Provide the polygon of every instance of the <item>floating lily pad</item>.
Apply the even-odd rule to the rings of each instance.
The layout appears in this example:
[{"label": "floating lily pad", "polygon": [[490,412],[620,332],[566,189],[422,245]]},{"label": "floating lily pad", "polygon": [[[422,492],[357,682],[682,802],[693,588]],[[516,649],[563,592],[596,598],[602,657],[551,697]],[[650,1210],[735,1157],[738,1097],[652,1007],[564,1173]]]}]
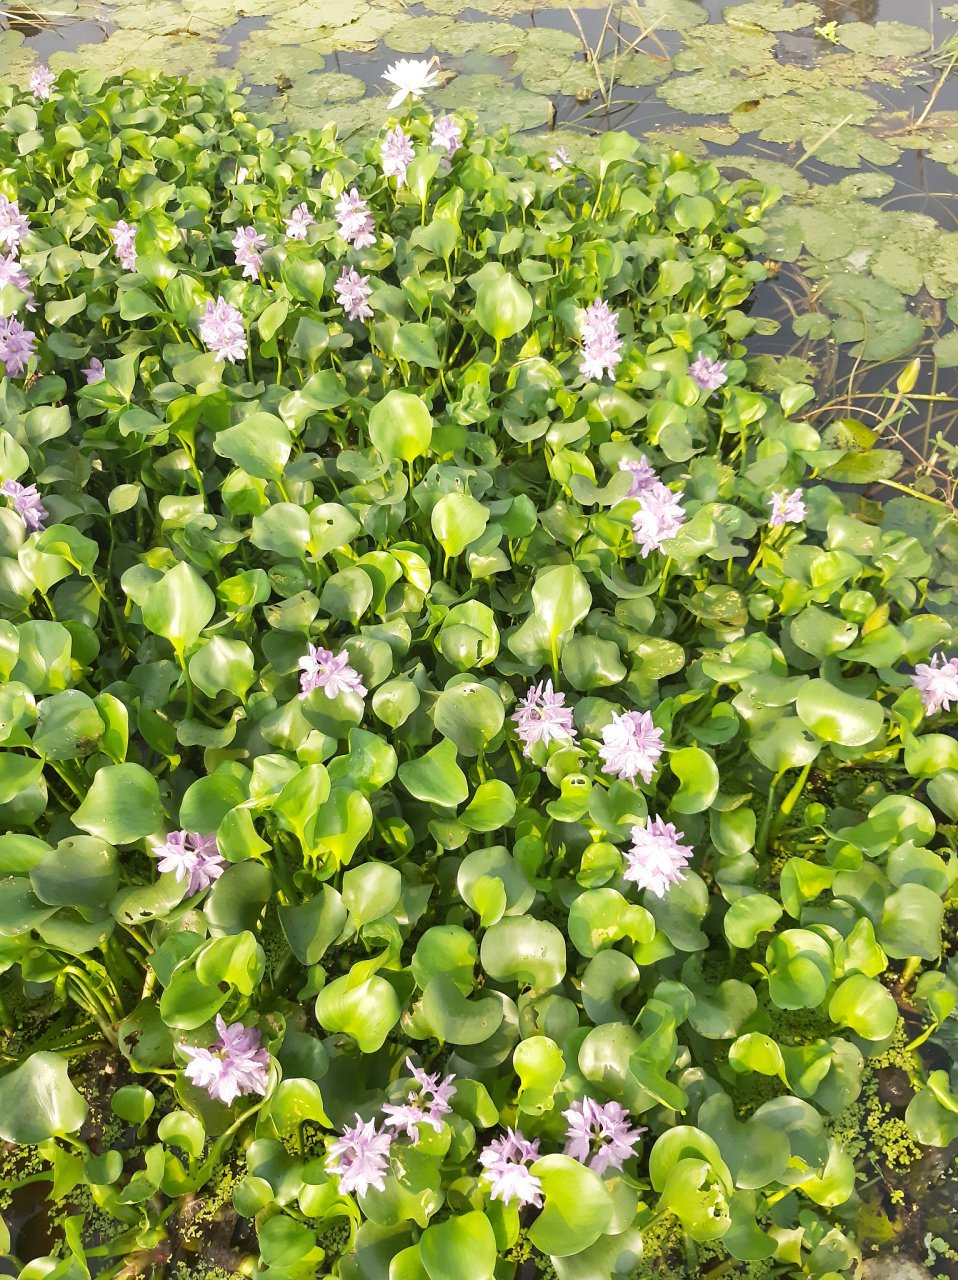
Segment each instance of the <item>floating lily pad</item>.
[{"label": "floating lily pad", "polygon": [[366,88],[364,82],[356,77],[336,72],[326,72],[306,76],[297,81],[289,93],[289,101],[295,107],[310,108],[356,101],[365,94]]},{"label": "floating lily pad", "polygon": [[710,115],[729,113],[744,103],[757,100],[761,95],[758,86],[743,80],[727,78],[712,72],[703,72],[668,81],[657,90],[657,94],[671,107],[691,114]]},{"label": "floating lily pad", "polygon": [[641,87],[659,83],[670,75],[673,69],[672,60],[644,55],[640,53],[630,53],[616,60],[614,68],[615,83],[627,87]]},{"label": "floating lily pad", "polygon": [[894,21],[880,21],[872,25],[862,22],[839,24],[836,35],[839,43],[857,52],[866,53],[877,58],[906,58],[922,53],[931,46],[932,41],[929,32],[922,28]]},{"label": "floating lily pad", "polygon": [[552,111],[552,104],[548,98],[520,89],[516,89],[495,76],[476,76],[459,77],[432,98],[437,108],[450,112],[465,110],[477,111],[489,130],[505,126],[515,129],[533,128],[548,122]]},{"label": "floating lily pad", "polygon": [[722,11],[726,22],[737,25],[755,25],[772,32],[792,32],[814,25],[822,20],[822,11],[818,5],[801,0],[797,3],[787,6],[779,0],[757,0],[757,2],[732,6]]},{"label": "floating lily pad", "polygon": [[365,0],[304,0],[303,3],[281,8],[268,24],[274,29],[286,28],[296,31],[314,31],[320,28],[338,28],[351,23],[363,16],[369,8]]},{"label": "floating lily pad", "polygon": [[310,48],[284,45],[274,46],[264,46],[260,44],[248,44],[243,54],[234,67],[250,84],[269,85],[288,79],[294,82],[311,73],[322,71],[325,63],[324,57]]},{"label": "floating lily pad", "polygon": [[646,4],[638,5],[631,1],[623,6],[623,17],[627,22],[646,30],[651,28],[667,30],[684,31],[708,22],[708,14],[704,7],[693,0],[648,0]]},{"label": "floating lily pad", "polygon": [[514,52],[522,46],[525,33],[505,23],[481,23],[459,22],[452,18],[433,16],[424,16],[404,20],[392,27],[384,40],[388,47],[402,53],[423,54],[432,47],[457,58],[474,50],[490,53],[503,53]]},{"label": "floating lily pad", "polygon": [[791,165],[778,161],[745,153],[738,153],[722,157],[722,168],[733,167],[741,170],[757,180],[778,187],[788,196],[802,196],[808,192],[809,184],[806,178]]},{"label": "floating lily pad", "polygon": [[122,29],[113,32],[102,44],[85,44],[72,51],[57,51],[50,56],[49,65],[56,72],[67,69],[75,71],[90,69],[106,75],[121,74],[132,67],[159,70],[171,75],[194,74],[215,74],[220,54],[228,52],[227,47],[199,37],[190,38],[177,35],[146,35],[136,30]]},{"label": "floating lily pad", "polygon": [[933,348],[935,357],[939,367],[948,368],[958,366],[958,330],[953,330],[936,341]]}]

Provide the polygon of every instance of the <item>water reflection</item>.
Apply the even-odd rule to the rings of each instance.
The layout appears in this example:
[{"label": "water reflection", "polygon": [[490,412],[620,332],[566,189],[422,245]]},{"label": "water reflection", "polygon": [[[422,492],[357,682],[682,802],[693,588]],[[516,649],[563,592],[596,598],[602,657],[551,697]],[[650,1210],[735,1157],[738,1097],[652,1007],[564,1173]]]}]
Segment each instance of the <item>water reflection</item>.
[{"label": "water reflection", "polygon": [[878,19],[881,6],[880,0],[816,0],[824,14],[824,21],[848,22],[855,21],[867,23],[872,23]]}]

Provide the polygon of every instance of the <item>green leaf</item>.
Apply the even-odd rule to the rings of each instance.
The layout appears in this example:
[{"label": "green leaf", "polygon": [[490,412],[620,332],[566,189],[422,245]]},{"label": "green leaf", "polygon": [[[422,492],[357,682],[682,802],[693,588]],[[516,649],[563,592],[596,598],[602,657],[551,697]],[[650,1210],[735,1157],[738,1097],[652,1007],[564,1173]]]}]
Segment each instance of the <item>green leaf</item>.
[{"label": "green leaf", "polygon": [[482,965],[490,977],[499,981],[514,982],[543,991],[556,986],[561,982],[566,970],[565,942],[560,931],[551,923],[526,916],[505,917],[486,931],[482,941],[480,954]]},{"label": "green leaf", "polygon": [[328,1128],[334,1127],[326,1114],[319,1085],[310,1079],[295,1078],[282,1080],[269,1102],[269,1114],[281,1137],[287,1138],[298,1135],[300,1125],[307,1120],[315,1121]]},{"label": "green leaf", "polygon": [[833,959],[829,943],[808,929],[789,929],[774,937],[767,950],[766,962],[769,967],[769,990],[772,1001],[777,1007],[785,1009],[814,1008],[823,1001],[832,977]]},{"label": "green leaf", "polygon": [[585,892],[575,899],[569,911],[568,931],[570,939],[581,955],[591,957],[626,937],[637,943],[650,943],[655,933],[655,921],[644,907],[629,904],[619,892],[611,888],[597,888]]},{"label": "green leaf", "polygon": [[149,588],[142,606],[143,621],[149,630],[169,640],[179,654],[183,654],[197,639],[214,614],[216,602],[213,592],[192,566],[182,561]]},{"label": "green leaf", "polygon": [[392,354],[398,359],[419,365],[425,369],[438,369],[441,363],[435,333],[426,323],[407,323],[400,326],[396,337],[392,345]]},{"label": "green leaf", "polygon": [[920,1142],[929,1146],[948,1147],[958,1136],[958,1098],[950,1091],[948,1074],[944,1070],[930,1071],[925,1087],[918,1089],[906,1108],[905,1121],[911,1134]]},{"label": "green leaf", "polygon": [[730,906],[724,920],[724,928],[726,936],[731,944],[744,950],[754,945],[759,933],[771,930],[783,913],[783,908],[772,898],[762,894],[748,894],[735,900]]},{"label": "green leaf", "polygon": [[36,785],[41,776],[43,768],[43,761],[10,752],[0,752],[0,804],[6,804]]},{"label": "green leaf", "polygon": [[149,1119],[155,1109],[155,1098],[148,1088],[137,1085],[128,1085],[120,1088],[111,1096],[111,1108],[115,1115],[131,1124],[142,1125]]},{"label": "green leaf", "polygon": [[190,676],[196,686],[211,699],[224,689],[243,697],[256,677],[254,654],[247,643],[215,635],[192,656],[189,663]]},{"label": "green leaf", "polygon": [[461,1215],[449,1217],[443,1222],[426,1228],[419,1241],[420,1258],[430,1280],[493,1280],[497,1257],[495,1234],[487,1216],[478,1210]]},{"label": "green leaf", "polygon": [[91,754],[95,750],[104,731],[104,726],[93,700],[79,690],[66,690],[42,701],[38,706],[38,721],[33,737],[34,747],[49,759],[60,760],[74,759]]},{"label": "green leaf", "polygon": [[434,976],[443,975],[454,983],[463,994],[470,994],[474,985],[473,971],[478,957],[477,944],[472,934],[459,925],[440,925],[428,928],[419,940],[412,958],[412,973],[419,987],[424,990]]},{"label": "green leaf", "polygon": [[331,786],[327,769],[319,763],[306,766],[292,776],[272,803],[272,812],[277,816],[280,826],[295,833],[305,849],[311,847],[313,842],[314,820],[320,808],[330,795]]},{"label": "green leaf", "polygon": [[469,495],[460,493],[449,493],[440,498],[432,510],[431,519],[432,530],[448,558],[457,556],[483,533],[489,520],[488,508]]},{"label": "green leaf", "polygon": [[899,959],[918,956],[930,961],[938,959],[941,949],[941,932],[944,915],[944,906],[939,895],[921,884],[905,884],[885,898],[881,920],[876,931],[878,943],[890,958]]},{"label": "green leaf", "polygon": [[263,910],[270,898],[272,890],[272,878],[268,868],[255,861],[245,861],[228,867],[221,877],[215,882],[203,907],[213,935],[237,934],[256,929]]},{"label": "green leaf", "polygon": [[532,295],[508,271],[494,278],[486,280],[478,287],[475,312],[477,321],[483,330],[499,343],[515,335],[525,328],[531,319],[534,307]]},{"label": "green leaf", "polygon": [[725,1192],[711,1165],[706,1161],[689,1158],[678,1161],[671,1171],[662,1192],[661,1203],[678,1217],[683,1229],[693,1240],[704,1241],[718,1239],[725,1235],[731,1224],[728,1202]]},{"label": "green leaf", "polygon": [[324,885],[309,901],[302,905],[286,905],[277,907],[281,925],[294,955],[303,964],[309,966],[319,963],[328,948],[338,938],[346,924],[348,913],[338,892],[328,885]]},{"label": "green leaf", "polygon": [[163,1116],[157,1127],[158,1136],[165,1144],[175,1146],[195,1158],[202,1155],[206,1137],[204,1126],[197,1118],[183,1111],[172,1111]]},{"label": "green leaf", "polygon": [[291,559],[304,559],[311,539],[310,517],[304,509],[292,503],[275,503],[261,515],[255,516],[252,521],[250,538],[253,545],[261,549],[274,552],[281,557]]},{"label": "green leaf", "polygon": [[41,552],[62,557],[81,573],[87,576],[92,575],[99,551],[98,544],[71,526],[62,524],[48,526],[36,540],[36,549]]},{"label": "green leaf", "polygon": [[283,281],[294,297],[318,307],[323,305],[323,298],[325,287],[325,269],[321,260],[313,255],[305,256],[309,251],[305,249],[289,254],[283,259],[281,274]]},{"label": "green leaf", "polygon": [[[790,1149],[787,1137],[776,1128],[751,1119],[742,1123],[737,1120],[732,1102],[724,1093],[717,1092],[710,1095],[698,1110],[698,1127],[713,1140],[727,1165],[737,1187],[760,1189],[778,1181],[787,1168],[790,1157]],[[762,1074],[776,1074],[765,1070]]]},{"label": "green leaf", "polygon": [[465,801],[468,796],[468,785],[465,775],[456,763],[457,753],[454,744],[448,739],[444,739],[441,743],[418,759],[401,764],[398,771],[400,781],[415,798],[446,808],[454,808]]},{"label": "green leaf", "polygon": [[520,1080],[516,1106],[520,1112],[532,1115],[540,1115],[553,1108],[555,1091],[565,1072],[566,1066],[562,1052],[553,1040],[546,1036],[532,1036],[520,1042],[513,1054],[513,1067]]},{"label": "green leaf", "polygon": [[531,1173],[541,1181],[544,1200],[543,1208],[529,1229],[529,1238],[541,1252],[559,1257],[575,1254],[592,1244],[605,1232],[612,1220],[613,1201],[603,1181],[587,1167],[565,1155],[546,1155],[531,1165]]},{"label": "green leaf", "polygon": [[385,979],[375,975],[361,984],[349,986],[349,975],[343,975],[323,988],[316,999],[316,1019],[329,1032],[344,1032],[356,1041],[362,1053],[375,1053],[382,1047],[390,1030],[398,1022],[402,1009],[394,989]]},{"label": "green leaf", "polygon": [[476,683],[463,683],[447,689],[439,695],[433,710],[433,718],[437,729],[453,742],[460,753],[469,756],[478,755],[496,736],[504,723],[505,711],[500,695],[484,685]]},{"label": "green leaf", "polygon": [[551,1260],[559,1280],[616,1280],[634,1275],[641,1260],[643,1249],[642,1235],[637,1229],[632,1227],[615,1234],[605,1234],[586,1249],[574,1254],[563,1257],[554,1256]]},{"label": "green leaf", "polygon": [[0,1138],[21,1145],[37,1144],[59,1135],[75,1133],[86,1120],[87,1103],[70,1081],[66,1059],[55,1053],[39,1052],[31,1055],[20,1065],[0,1079]]},{"label": "green leaf", "polygon": [[372,827],[373,816],[370,804],[362,794],[347,787],[334,787],[316,815],[312,832],[313,847],[318,851],[325,850],[333,857],[338,865],[348,865],[356,849]]},{"label": "green leaf", "polygon": [[440,1041],[457,1045],[476,1045],[485,1042],[499,1029],[503,1019],[502,1005],[495,997],[489,996],[476,1000],[468,1000],[451,976],[440,973],[426,980],[422,1003],[423,1014],[431,1030]]},{"label": "green leaf", "polygon": [[370,861],[343,874],[342,900],[357,928],[370,921],[376,920],[391,912],[399,901],[402,891],[402,875],[396,867],[382,862]]},{"label": "green leaf", "polygon": [[879,981],[861,974],[854,974],[842,983],[831,997],[828,1013],[833,1022],[847,1026],[867,1040],[884,1040],[894,1032],[898,1019],[898,1010],[894,997]]},{"label": "green leaf", "polygon": [[87,795],[72,817],[75,826],[113,845],[131,843],[157,831],[163,820],[156,778],[141,766],[132,763],[104,766],[97,772]]},{"label": "green leaf", "polygon": [[113,847],[94,837],[77,835],[63,840],[30,870],[30,879],[33,889],[40,901],[49,905],[74,906],[91,910],[105,910],[118,887],[119,875],[117,854]]},{"label": "green leaf", "polygon": [[812,679],[799,690],[796,706],[798,717],[807,728],[824,740],[850,747],[864,746],[875,738],[881,729],[884,717],[881,705],[877,702],[847,693],[826,680]]},{"label": "green leaf", "polygon": [[[461,898],[473,909],[482,913],[477,896],[480,881],[496,880],[502,887],[501,909],[495,919],[507,911],[511,915],[521,915],[530,908],[535,898],[535,891],[519,864],[508,852],[504,846],[488,846],[467,855],[460,864],[457,876],[456,885]],[[484,920],[484,924],[493,924],[495,920]]]},{"label": "green leaf", "polygon": [[399,460],[408,463],[426,454],[432,437],[433,421],[428,409],[419,396],[409,392],[393,389],[370,410],[368,422],[369,435],[374,446],[386,461]]},{"label": "green leaf", "polygon": [[543,623],[553,640],[575,627],[588,613],[592,603],[592,593],[580,570],[575,565],[560,565],[540,570],[532,589],[533,603],[536,617]]},{"label": "green leaf", "polygon": [[218,432],[213,438],[213,448],[219,456],[231,459],[248,474],[266,480],[280,480],[291,452],[291,437],[289,429],[281,419],[268,413],[254,412],[237,425]]},{"label": "green leaf", "polygon": [[679,790],[671,797],[670,807],[675,813],[694,814],[709,808],[718,793],[719,785],[719,771],[711,754],[698,747],[692,746],[673,752],[669,758],[669,766],[672,773],[680,782]]}]

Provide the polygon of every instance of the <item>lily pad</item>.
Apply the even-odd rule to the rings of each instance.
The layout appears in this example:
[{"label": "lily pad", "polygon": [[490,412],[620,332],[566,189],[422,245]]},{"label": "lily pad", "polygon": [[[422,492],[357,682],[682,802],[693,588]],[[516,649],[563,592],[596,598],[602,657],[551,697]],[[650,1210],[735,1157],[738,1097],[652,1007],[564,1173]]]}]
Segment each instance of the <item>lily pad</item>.
[{"label": "lily pad", "polygon": [[908,58],[924,52],[933,43],[929,32],[923,28],[895,21],[880,21],[872,25],[864,22],[844,23],[837,27],[836,36],[839,43],[859,53],[864,53],[876,58]]}]

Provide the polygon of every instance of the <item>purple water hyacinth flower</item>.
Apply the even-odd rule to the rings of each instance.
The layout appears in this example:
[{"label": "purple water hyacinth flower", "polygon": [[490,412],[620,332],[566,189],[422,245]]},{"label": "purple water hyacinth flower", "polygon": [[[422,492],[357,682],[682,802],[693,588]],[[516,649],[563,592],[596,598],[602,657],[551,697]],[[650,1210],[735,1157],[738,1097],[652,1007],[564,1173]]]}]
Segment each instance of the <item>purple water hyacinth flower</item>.
[{"label": "purple water hyacinth flower", "polygon": [[214,301],[207,301],[205,313],[200,322],[199,329],[200,338],[206,347],[215,354],[217,362],[243,360],[247,353],[247,340],[242,313],[220,296]]},{"label": "purple water hyacinth flower", "polygon": [[243,277],[253,279],[257,277],[262,266],[263,259],[260,250],[266,246],[266,236],[256,231],[255,226],[239,227],[231,242],[235,250],[235,264],[243,267]]},{"label": "purple water hyacinth flower", "polygon": [[135,271],[137,258],[135,243],[138,227],[137,223],[129,224],[124,220],[120,220],[115,227],[109,229],[109,233],[114,243],[116,258],[125,271]]},{"label": "purple water hyacinth flower", "polygon": [[444,115],[434,122],[431,133],[431,144],[446,149],[448,159],[444,158],[445,162],[443,166],[448,170],[452,166],[447,163],[461,146],[462,129],[453,117],[449,115]]},{"label": "purple water hyacinth flower", "polygon": [[335,213],[343,239],[357,249],[366,248],[376,243],[374,216],[368,211],[366,201],[360,197],[357,189],[353,188],[349,192],[342,195],[335,206]]},{"label": "purple water hyacinth flower", "polygon": [[404,185],[408,166],[415,156],[412,138],[405,135],[401,126],[397,125],[395,129],[387,131],[385,140],[380,148],[383,176],[396,176],[398,189]]},{"label": "purple water hyacinth flower", "polygon": [[520,1131],[508,1128],[505,1137],[493,1140],[478,1156],[484,1170],[481,1179],[491,1182],[490,1199],[501,1199],[505,1205],[517,1200],[520,1208],[529,1205],[540,1208],[542,1204],[541,1180],[526,1167],[527,1163],[538,1159],[538,1140],[528,1141]]},{"label": "purple water hyacinth flower", "polygon": [[43,530],[49,514],[43,505],[35,484],[25,486],[12,479],[3,481],[2,492],[13,500],[13,508],[21,518],[29,534]]},{"label": "purple water hyacinth flower", "polygon": [[427,1074],[423,1069],[415,1067],[411,1060],[407,1057],[406,1064],[420,1091],[408,1090],[406,1103],[397,1105],[386,1104],[381,1108],[387,1117],[384,1123],[399,1130],[404,1129],[412,1144],[417,1146],[420,1136],[417,1124],[428,1123],[437,1133],[441,1133],[444,1125],[443,1117],[452,1110],[449,1100],[457,1091],[452,1082],[456,1077],[450,1073],[440,1082],[439,1073]]},{"label": "purple water hyacinth flower", "polygon": [[621,1169],[626,1161],[636,1154],[635,1147],[646,1127],[629,1128],[629,1113],[618,1103],[614,1101],[601,1105],[586,1096],[581,1102],[577,1101],[562,1113],[568,1124],[564,1154],[587,1166],[600,1177],[610,1168]]},{"label": "purple water hyacinth flower", "polygon": [[440,1107],[444,1114],[451,1110],[448,1102],[458,1089],[451,1082],[456,1078],[454,1074],[448,1074],[440,1080],[440,1073],[427,1073],[424,1068],[416,1067],[408,1057],[405,1064],[410,1071],[414,1080],[420,1085],[422,1094],[430,1096],[434,1103]]},{"label": "purple water hyacinth flower", "polygon": [[289,218],[284,219],[287,238],[301,241],[306,240],[309,226],[314,225],[316,220],[304,201],[294,208]]},{"label": "purple water hyacinth flower", "polygon": [[548,746],[551,742],[562,739],[569,743],[576,742],[572,708],[565,708],[565,693],[555,692],[551,678],[544,683],[529,687],[524,698],[518,704],[518,708],[511,718],[516,723],[516,733],[523,746],[523,755],[529,758],[531,746],[540,741]]},{"label": "purple water hyacinth flower", "polygon": [[624,879],[635,882],[640,890],[647,889],[661,899],[670,886],[686,878],[682,873],[690,861],[693,851],[692,847],[678,843],[683,833],[677,831],[674,825],[658,817],[648,816],[646,826],[636,825],[631,828],[633,844],[625,854],[628,865],[623,874]]},{"label": "purple water hyacinth flower", "polygon": [[154,851],[159,858],[158,869],[161,873],[173,872],[176,880],[181,883],[188,875],[189,881],[185,897],[189,898],[206,889],[220,877],[226,868],[226,863],[220,854],[215,834],[204,834],[179,830],[170,833],[165,843]]},{"label": "purple water hyacinth flower", "polygon": [[551,171],[556,172],[570,163],[569,157],[566,148],[560,146],[554,156],[548,157],[548,163]]},{"label": "purple water hyacinth flower", "polygon": [[0,245],[4,245],[16,253],[25,235],[29,233],[30,225],[25,215],[21,214],[17,200],[10,201],[6,195],[0,194]]},{"label": "purple water hyacinth flower", "polygon": [[952,702],[958,702],[958,656],[946,660],[943,654],[934,654],[929,664],[917,664],[910,683],[920,691],[925,714],[932,715],[941,710],[950,711]]},{"label": "purple water hyacinth flower", "polygon": [[354,692],[365,698],[367,691],[358,673],[349,664],[349,654],[344,650],[334,656],[331,651],[308,642],[307,654],[299,659],[298,664],[302,671],[300,679],[300,701],[317,688],[323,689],[327,698],[334,699],[342,692]]},{"label": "purple water hyacinth flower", "polygon": [[769,524],[774,527],[780,526],[786,523],[801,523],[807,516],[807,507],[803,500],[803,488],[797,488],[790,492],[786,490],[774,494],[770,500],[771,512]]},{"label": "purple water hyacinth flower", "polygon": [[373,291],[368,285],[369,276],[361,276],[354,268],[350,269],[344,266],[340,276],[334,284],[337,300],[344,309],[350,321],[371,318],[374,313],[367,303]]},{"label": "purple water hyacinth flower", "polygon": [[183,1071],[195,1086],[206,1090],[212,1098],[230,1106],[239,1096],[249,1094],[265,1095],[268,1085],[270,1059],[268,1051],[260,1045],[260,1034],[257,1028],[247,1028],[241,1021],[228,1026],[219,1013],[216,1017],[216,1025],[220,1038],[211,1048],[196,1048],[183,1045],[180,1050],[191,1059]]},{"label": "purple water hyacinth flower", "polygon": [[580,373],[589,379],[601,380],[606,371],[613,379],[615,367],[622,359],[619,353],[623,343],[618,334],[618,313],[611,310],[606,302],[599,297],[586,310],[586,317],[580,332],[582,341]]},{"label": "purple water hyacinth flower", "polygon": [[52,88],[57,78],[46,65],[41,64],[32,71],[29,80],[29,89],[37,98],[44,101],[50,98]]},{"label": "purple water hyacinth flower", "polygon": [[28,312],[36,312],[35,297],[30,287],[31,281],[14,252],[6,256],[0,254],[0,290],[6,285],[11,284],[26,295],[25,307]]},{"label": "purple water hyacinth flower", "polygon": [[82,370],[87,385],[92,385],[105,380],[105,369],[103,364],[97,357],[91,357],[89,365]]},{"label": "purple water hyacinth flower", "polygon": [[598,753],[603,762],[603,772],[631,782],[640,775],[645,783],[649,784],[663,751],[663,731],[655,726],[650,711],[638,712],[612,713],[612,721],[602,728],[603,745]]},{"label": "purple water hyacinth flower", "polygon": [[35,332],[26,329],[22,323],[13,317],[0,317],[0,360],[3,364],[7,376],[13,377],[18,375],[26,369],[29,359],[34,353],[36,338]]},{"label": "purple water hyacinth flower", "polygon": [[638,461],[630,460],[620,460],[618,470],[631,472],[632,476],[630,487],[625,496],[627,498],[634,498],[649,491],[660,482],[657,474],[644,454]]},{"label": "purple water hyacinth flower", "polygon": [[357,1112],[355,1126],[343,1128],[341,1137],[329,1145],[325,1171],[339,1175],[339,1189],[342,1194],[354,1193],[363,1197],[371,1187],[381,1191],[385,1190],[385,1177],[388,1167],[392,1136],[384,1131],[377,1131],[375,1121],[371,1119],[364,1124]]},{"label": "purple water hyacinth flower", "polygon": [[388,106],[389,111],[393,110],[409,96],[415,101],[421,98],[426,89],[435,87],[438,77],[438,70],[432,70],[430,61],[418,60],[400,59],[383,73],[382,78],[392,85],[396,91]]},{"label": "purple water hyacinth flower", "polygon": [[689,367],[688,373],[702,391],[706,391],[710,394],[719,389],[728,380],[725,372],[727,361],[715,360],[706,353],[698,352],[697,358]]},{"label": "purple water hyacinth flower", "polygon": [[679,496],[663,484],[657,482],[639,494],[639,509],[632,517],[633,535],[634,541],[641,549],[641,553],[644,559],[653,551],[660,550],[664,542],[675,537],[685,523],[686,515]]}]

